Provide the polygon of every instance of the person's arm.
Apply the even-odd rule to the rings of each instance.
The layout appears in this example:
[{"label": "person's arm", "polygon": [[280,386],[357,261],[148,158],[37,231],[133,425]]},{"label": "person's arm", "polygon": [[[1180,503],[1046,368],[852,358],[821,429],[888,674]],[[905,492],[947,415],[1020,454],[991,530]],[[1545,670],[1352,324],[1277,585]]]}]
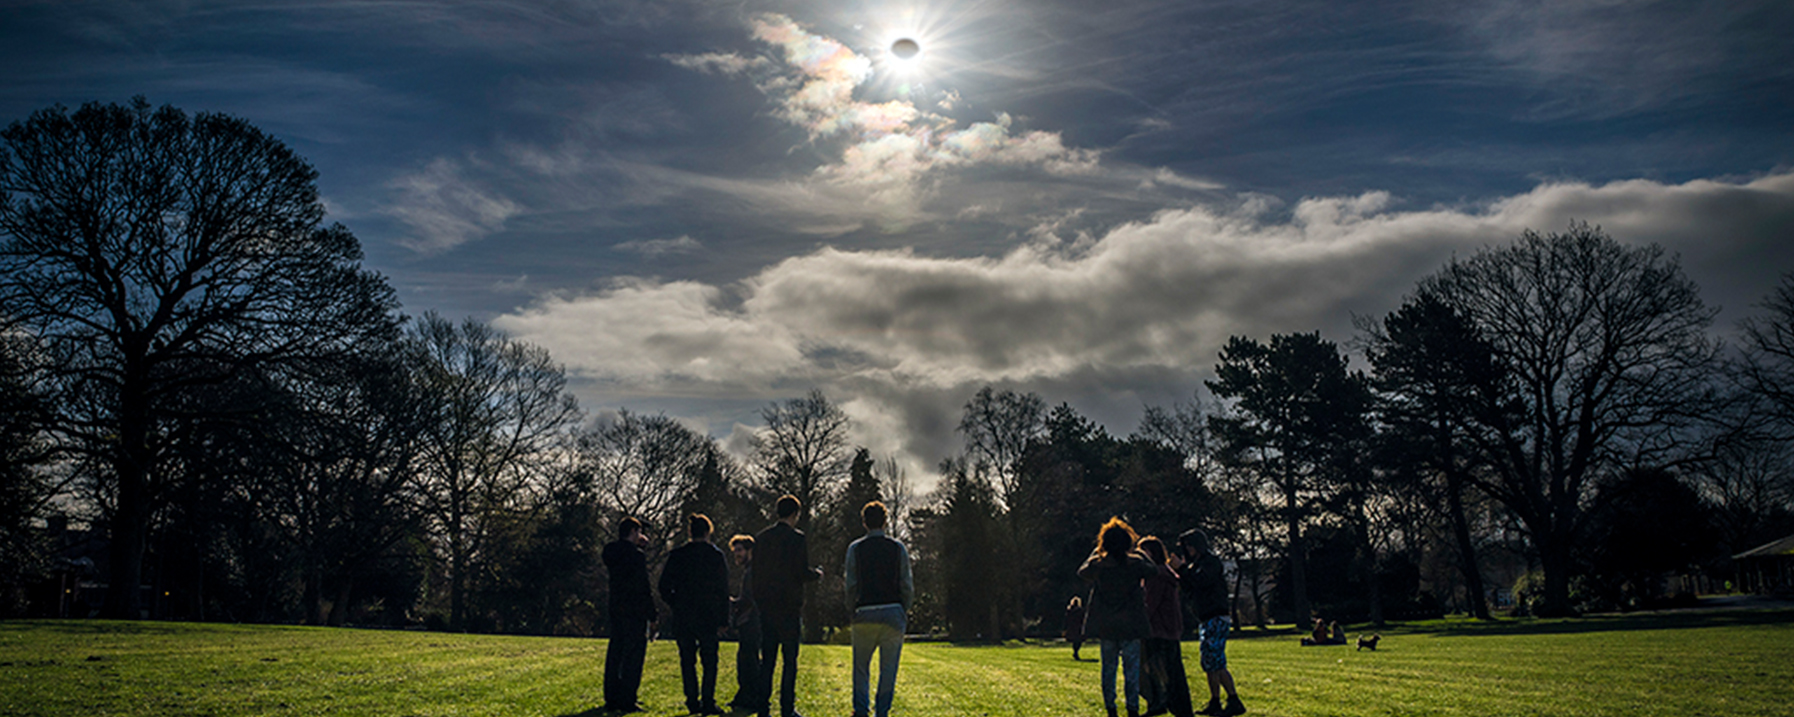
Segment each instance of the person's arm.
[{"label": "person's arm", "polygon": [[860,543],[856,542],[849,545],[846,551],[844,566],[844,590],[848,607],[851,611],[859,603],[859,591],[857,567],[857,548]]},{"label": "person's arm", "polygon": [[796,566],[800,572],[800,582],[812,582],[819,581],[822,576],[822,568],[818,566],[812,566],[808,561],[807,535],[800,533],[796,533],[798,549],[797,553],[799,560]]},{"label": "person's arm", "polygon": [[1094,550],[1084,563],[1077,569],[1077,575],[1087,582],[1094,581],[1095,577],[1093,570],[1095,564],[1101,560],[1101,556]]},{"label": "person's arm", "polygon": [[[658,582],[658,589],[661,599],[669,605],[675,604],[677,592],[679,592],[676,579],[678,571],[678,554],[670,555],[667,565],[665,566]],[[645,561],[642,567],[645,574],[647,571]]]},{"label": "person's arm", "polygon": [[901,601],[905,612],[909,611],[913,603],[914,595],[914,587],[910,556],[906,547],[902,543],[898,543],[900,551],[900,581]]}]

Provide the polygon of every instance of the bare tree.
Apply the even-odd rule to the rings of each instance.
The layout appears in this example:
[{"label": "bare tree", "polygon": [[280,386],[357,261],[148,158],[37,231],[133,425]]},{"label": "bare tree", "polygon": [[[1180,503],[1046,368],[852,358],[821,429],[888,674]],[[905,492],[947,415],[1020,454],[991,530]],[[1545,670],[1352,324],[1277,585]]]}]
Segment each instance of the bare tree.
[{"label": "bare tree", "polygon": [[1794,272],[1784,276],[1779,285],[1759,306],[1767,312],[1765,316],[1748,318],[1741,323],[1745,338],[1739,374],[1747,392],[1759,400],[1760,412],[1769,425],[1768,433],[1785,440],[1794,440]]},{"label": "bare tree", "polygon": [[1677,263],[1656,246],[1627,247],[1587,224],[1574,223],[1565,234],[1540,235],[1528,230],[1511,246],[1486,249],[1465,260],[1455,260],[1420,284],[1420,292],[1438,297],[1487,342],[1504,377],[1504,390],[1466,393],[1472,419],[1484,430],[1471,432],[1485,470],[1469,474],[1479,487],[1513,513],[1537,549],[1545,580],[1542,609],[1549,613],[1567,613],[1573,550],[1585,524],[1585,508],[1597,477],[1621,467],[1677,461],[1688,429],[1709,410],[1717,348],[1705,333],[1715,312],[1705,306]]},{"label": "bare tree", "polygon": [[421,439],[417,469],[422,503],[440,550],[447,554],[452,627],[465,627],[470,582],[487,531],[503,514],[529,506],[531,481],[553,456],[552,449],[580,413],[572,396],[565,393],[565,375],[543,348],[509,339],[488,326],[470,319],[458,325],[429,312],[414,326],[413,337],[420,360],[421,383],[431,415]]},{"label": "bare tree", "polygon": [[1195,394],[1189,403],[1178,403],[1168,408],[1157,406],[1146,407],[1138,432],[1140,436],[1175,450],[1186,458],[1186,465],[1207,483],[1215,481],[1220,468],[1215,458],[1218,447],[1209,426],[1209,414],[1199,394]]},{"label": "bare tree", "polygon": [[176,477],[164,470],[162,435],[168,422],[186,420],[168,409],[174,393],[225,379],[250,367],[340,356],[368,338],[392,334],[395,301],[383,278],[361,269],[359,242],[342,226],[324,226],[314,170],[282,143],[238,118],[206,113],[190,116],[169,106],[155,111],[140,97],[129,106],[89,104],[72,113],[61,107],[40,110],[0,134],[0,332],[29,334],[56,369],[54,428],[71,445],[88,451],[106,484],[111,526],[109,615],[136,619],[141,607],[142,559],[150,523]]},{"label": "bare tree", "polygon": [[848,422],[846,414],[820,391],[814,389],[804,397],[769,406],[761,411],[766,425],[755,437],[754,460],[767,486],[777,493],[788,493],[798,498],[806,508],[799,527],[808,531],[813,515],[846,478],[849,466],[847,434]]},{"label": "bare tree", "polygon": [[579,433],[575,441],[575,469],[588,472],[601,504],[646,522],[652,529],[664,531],[677,527],[681,508],[689,502],[707,460],[715,458],[710,439],[663,415],[644,416],[622,409],[612,418],[601,420]]},{"label": "bare tree", "polygon": [[1012,390],[996,391],[990,386],[984,386],[966,405],[958,430],[965,437],[967,453],[972,463],[985,465],[996,480],[997,499],[1006,507],[1012,499],[1019,479],[1019,463],[1030,442],[1045,433],[1047,410],[1042,396],[1031,392],[1023,395]]}]

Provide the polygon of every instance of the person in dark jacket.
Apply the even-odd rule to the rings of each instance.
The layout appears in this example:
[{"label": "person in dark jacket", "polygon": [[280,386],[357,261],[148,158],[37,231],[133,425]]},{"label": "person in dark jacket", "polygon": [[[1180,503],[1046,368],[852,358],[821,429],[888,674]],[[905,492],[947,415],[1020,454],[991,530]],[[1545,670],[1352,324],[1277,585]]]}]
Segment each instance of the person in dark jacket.
[{"label": "person in dark jacket", "polygon": [[[853,614],[851,629],[853,656],[851,703],[854,717],[888,717],[894,697],[894,689],[907,623],[907,613],[913,603],[914,587],[910,556],[902,543],[886,535],[884,530],[888,516],[886,506],[880,501],[870,501],[862,507],[862,523],[868,533],[848,546],[845,558],[845,592]],[[870,699],[870,661],[875,650],[880,656],[879,682],[875,702]]]},{"label": "person in dark jacket", "polygon": [[[1231,605],[1222,564],[1212,551],[1206,534],[1198,529],[1192,529],[1179,536],[1179,550],[1172,563],[1173,568],[1179,571],[1181,586],[1199,622],[1200,648],[1200,664],[1207,677],[1211,698],[1200,714],[1218,717],[1231,717],[1247,711],[1240,700],[1226,659],[1225,646],[1231,627]],[[1222,689],[1228,694],[1225,706],[1219,701]]]},{"label": "person in dark jacket", "polygon": [[1141,539],[1139,548],[1156,568],[1157,574],[1145,581],[1144,589],[1150,632],[1143,644],[1142,660],[1146,675],[1143,686],[1148,708],[1145,717],[1168,713],[1181,717],[1192,717],[1193,711],[1181,649],[1181,639],[1184,630],[1183,609],[1179,597],[1179,576],[1168,564],[1169,555],[1163,542],[1157,537],[1149,536]]},{"label": "person in dark jacket", "polygon": [[1138,538],[1129,525],[1118,517],[1113,517],[1100,529],[1097,547],[1076,573],[1083,579],[1093,584],[1090,602],[1086,609],[1086,634],[1097,639],[1100,647],[1103,697],[1107,714],[1112,717],[1117,714],[1115,685],[1117,661],[1120,661],[1124,679],[1126,704],[1130,717],[1139,716],[1139,684],[1142,641],[1151,631],[1146,614],[1143,581],[1157,574],[1156,568],[1134,551]]},{"label": "person in dark jacket", "polygon": [[794,496],[784,495],[776,503],[777,521],[758,535],[755,540],[756,566],[753,595],[761,617],[762,646],[759,691],[764,700],[759,707],[760,717],[769,717],[772,681],[776,658],[782,654],[784,662],[779,694],[782,717],[801,717],[796,709],[796,678],[804,584],[821,579],[821,570],[809,563],[806,535],[795,527],[802,509],[802,503]]},{"label": "person in dark jacket", "polygon": [[[670,552],[659,582],[660,595],[671,609],[673,633],[678,646],[686,707],[692,714],[707,715],[723,714],[714,700],[717,671],[719,637],[729,624],[728,566],[723,551],[709,541],[713,524],[704,514],[693,514],[688,519],[688,543]],[[703,664],[701,681],[697,670],[699,661]]]},{"label": "person in dark jacket", "polygon": [[637,699],[651,624],[657,618],[643,546],[647,544],[645,528],[637,518],[625,517],[618,523],[619,538],[604,547],[602,558],[607,569],[609,582],[610,638],[606,653],[604,681],[605,710],[623,713],[642,711]]},{"label": "person in dark jacket", "polygon": [[1081,597],[1073,596],[1067,605],[1064,621],[1064,639],[1071,644],[1075,661],[1081,660],[1079,653],[1085,638],[1084,628],[1085,620],[1085,610]]},{"label": "person in dark jacket", "polygon": [[738,645],[736,664],[738,686],[736,695],[729,704],[736,711],[758,711],[767,698],[758,692],[761,637],[759,614],[752,595],[754,537],[740,533],[730,539],[730,550],[736,564],[741,570],[740,596],[731,600],[731,623],[737,634]]}]

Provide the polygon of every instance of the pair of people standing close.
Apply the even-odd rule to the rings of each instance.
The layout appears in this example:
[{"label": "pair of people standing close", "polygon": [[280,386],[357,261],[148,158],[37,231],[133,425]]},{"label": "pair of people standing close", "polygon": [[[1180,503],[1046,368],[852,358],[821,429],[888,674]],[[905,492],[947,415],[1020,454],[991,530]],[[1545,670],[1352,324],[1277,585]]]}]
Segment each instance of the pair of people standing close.
[{"label": "pair of people standing close", "polygon": [[[1089,602],[1085,607],[1085,634],[1099,641],[1104,706],[1109,716],[1115,717],[1117,662],[1124,682],[1126,710],[1131,717],[1139,716],[1143,651],[1152,658],[1156,670],[1165,677],[1154,713],[1172,712],[1182,717],[1193,714],[1181,657],[1182,614],[1178,599],[1180,588],[1194,599],[1201,624],[1201,660],[1210,685],[1211,700],[1200,713],[1205,715],[1228,716],[1244,713],[1225,662],[1225,641],[1231,626],[1224,580],[1218,558],[1208,553],[1206,537],[1195,529],[1180,536],[1178,554],[1168,555],[1162,542],[1150,537],[1145,546],[1128,523],[1114,517],[1100,529],[1096,548],[1078,571],[1078,575],[1093,585]],[[1224,687],[1229,696],[1225,707],[1219,702],[1219,690]],[[1215,588],[1219,588],[1219,614],[1214,614]],[[1188,565],[1187,573],[1180,575],[1176,569]]]},{"label": "pair of people standing close", "polygon": [[[721,551],[708,541],[713,526],[707,517],[698,513],[688,519],[689,542],[670,553],[659,583],[660,594],[673,610],[672,629],[679,648],[687,709],[694,714],[724,714],[714,703],[718,642],[729,617],[728,568]],[[658,615],[652,597],[644,548],[648,542],[642,522],[629,516],[619,522],[619,538],[605,547],[602,557],[609,573],[610,591],[611,637],[606,656],[604,681],[605,711],[622,713],[641,711],[638,694],[649,633]],[[700,660],[704,668],[701,685],[696,668]]]},{"label": "pair of people standing close", "polygon": [[[736,627],[740,641],[737,656],[738,691],[730,706],[769,717],[773,674],[780,654],[784,659],[779,698],[782,717],[796,717],[796,667],[801,631],[803,585],[821,578],[821,569],[809,565],[807,538],[796,526],[803,505],[789,494],[776,503],[777,522],[756,536],[737,535],[729,545],[743,575],[740,598],[729,598],[727,565],[720,549],[709,542],[711,522],[701,514],[690,517],[690,542],[670,554],[661,578],[661,593],[673,611],[687,705],[692,714],[721,714],[714,701],[717,641],[728,625]],[[908,609],[914,598],[908,551],[882,532],[887,514],[882,503],[872,502],[861,511],[869,534],[849,546],[846,559],[848,597],[854,608],[854,714],[868,715],[869,661],[875,650],[881,658],[877,713],[881,717],[889,712]],[[647,567],[640,548],[647,543],[638,520],[625,518],[619,540],[606,547],[605,562],[611,570],[612,642],[606,659],[605,706],[610,712],[640,711],[636,698],[649,623],[654,619],[652,600],[647,594]],[[701,660],[704,675],[695,674]]]}]

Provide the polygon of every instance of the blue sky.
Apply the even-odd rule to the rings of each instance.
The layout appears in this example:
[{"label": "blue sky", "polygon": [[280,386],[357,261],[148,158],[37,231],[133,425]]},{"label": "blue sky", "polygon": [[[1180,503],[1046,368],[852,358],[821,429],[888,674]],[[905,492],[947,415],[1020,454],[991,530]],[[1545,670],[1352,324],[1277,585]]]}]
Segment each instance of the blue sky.
[{"label": "blue sky", "polygon": [[[1341,343],[1351,339],[1351,315],[1382,315],[1447,258],[1582,219],[1625,242],[1656,242],[1679,254],[1727,332],[1794,264],[1794,8],[1789,2],[1421,2],[1345,3],[1041,0],[1030,2],[21,2],[0,0],[0,122],[52,105],[146,97],[153,103],[239,115],[282,138],[314,164],[333,218],[354,230],[411,312],[477,317],[549,349],[566,365],[586,409],[666,412],[739,446],[761,406],[820,386],[856,419],[856,441],[901,459],[920,477],[957,448],[957,410],[985,382],[1068,401],[1120,434],[1132,430],[1144,405],[1188,400],[1228,336],[1316,330]],[[922,54],[902,63],[887,50],[899,36],[917,39]]]}]

